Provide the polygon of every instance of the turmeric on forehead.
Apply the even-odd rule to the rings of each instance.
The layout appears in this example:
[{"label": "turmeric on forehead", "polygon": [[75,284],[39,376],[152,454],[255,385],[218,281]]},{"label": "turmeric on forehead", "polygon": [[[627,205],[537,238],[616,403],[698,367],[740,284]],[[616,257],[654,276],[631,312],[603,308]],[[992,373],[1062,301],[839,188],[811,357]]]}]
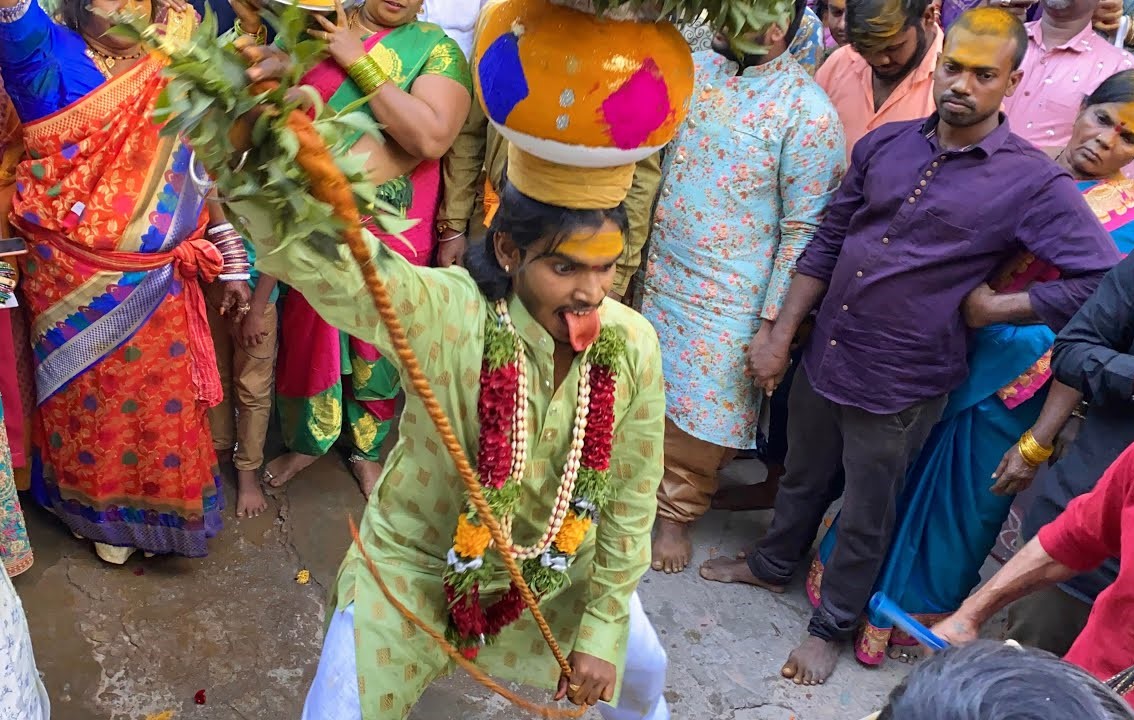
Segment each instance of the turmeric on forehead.
[{"label": "turmeric on forehead", "polygon": [[966,12],[951,27],[946,39],[943,56],[968,68],[985,67],[999,67],[1014,46],[1020,22],[1007,11],[997,8],[983,7]]},{"label": "turmeric on forehead", "polygon": [[1134,131],[1134,103],[1116,103],[1114,110],[1117,121],[1122,128],[1129,131]]}]

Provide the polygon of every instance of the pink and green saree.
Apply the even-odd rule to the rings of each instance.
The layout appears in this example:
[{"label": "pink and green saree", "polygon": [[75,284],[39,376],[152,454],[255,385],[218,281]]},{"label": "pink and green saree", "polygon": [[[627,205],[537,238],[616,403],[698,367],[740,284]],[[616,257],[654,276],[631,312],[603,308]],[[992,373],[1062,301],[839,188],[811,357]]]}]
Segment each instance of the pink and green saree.
[{"label": "pink and green saree", "polygon": [[[302,295],[291,289],[284,300],[280,351],[277,372],[277,398],[286,444],[291,451],[314,456],[324,455],[341,435],[345,422],[355,457],[378,462],[381,446],[389,432],[400,387],[398,374],[373,346],[342,333],[321,319]],[[448,77],[472,88],[466,59],[459,46],[434,24],[415,22],[366,37],[363,44],[401,89],[409,91],[417,77],[433,74]],[[438,160],[425,160],[407,175],[384,184],[380,189],[381,198],[419,222],[404,234],[405,242],[386,236],[371,226],[371,232],[416,265],[427,266],[434,253],[433,229],[441,179]],[[333,60],[325,60],[310,71],[304,78],[332,109],[340,110],[362,97],[362,91]],[[366,105],[359,112],[371,112]]]}]

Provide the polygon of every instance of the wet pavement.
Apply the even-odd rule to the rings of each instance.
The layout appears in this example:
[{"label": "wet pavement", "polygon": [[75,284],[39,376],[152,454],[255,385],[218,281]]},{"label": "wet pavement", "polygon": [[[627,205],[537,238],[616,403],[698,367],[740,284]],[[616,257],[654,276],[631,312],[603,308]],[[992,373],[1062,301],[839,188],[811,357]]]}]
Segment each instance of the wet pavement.
[{"label": "wet pavement", "polygon": [[[54,518],[35,507],[26,510],[36,556],[35,567],[14,581],[27,610],[39,665],[53,702],[53,717],[62,720],[296,720],[319,656],[326,592],[349,540],[347,517],[360,515],[364,499],[338,455],[322,458],[270,501],[269,511],[257,519],[235,521],[231,481],[226,526],[205,559],[133,557],[125,567],[110,567],[97,559],[90,544],[74,539]],[[639,588],[642,600],[670,657],[667,697],[675,720],[857,720],[878,708],[909,667],[892,661],[880,669],[864,669],[846,651],[834,677],[824,687],[800,688],[780,678],[779,669],[806,626],[809,609],[800,576],[782,597],[745,586],[722,586],[701,580],[694,568],[712,553],[735,553],[751,545],[770,519],[770,513],[710,513],[697,529],[695,566],[678,577],[649,572]],[[467,677],[459,676],[435,684],[412,715],[413,720],[517,720],[528,716],[484,692]],[[730,482],[755,481],[763,469],[756,462],[729,467]],[[300,586],[295,579],[300,568],[310,570],[312,582]],[[194,696],[204,689],[205,705],[195,705]]]}]

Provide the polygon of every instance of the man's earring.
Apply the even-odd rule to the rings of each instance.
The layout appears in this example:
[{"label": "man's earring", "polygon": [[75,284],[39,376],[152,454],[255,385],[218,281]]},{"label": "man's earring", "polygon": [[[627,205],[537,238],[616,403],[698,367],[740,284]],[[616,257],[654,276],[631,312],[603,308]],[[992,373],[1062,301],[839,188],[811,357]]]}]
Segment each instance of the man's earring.
[{"label": "man's earring", "polygon": [[504,267],[504,271],[507,273],[510,273],[510,265],[505,265]]}]

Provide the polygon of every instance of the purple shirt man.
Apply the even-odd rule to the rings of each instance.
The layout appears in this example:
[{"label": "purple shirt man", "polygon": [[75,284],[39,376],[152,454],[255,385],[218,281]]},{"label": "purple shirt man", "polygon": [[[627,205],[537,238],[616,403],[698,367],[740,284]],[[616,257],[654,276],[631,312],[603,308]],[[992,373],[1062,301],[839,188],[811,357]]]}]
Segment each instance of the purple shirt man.
[{"label": "purple shirt man", "polygon": [[1062,280],[1035,285],[1029,292],[1038,319],[1058,331],[1095,289],[1103,274],[1119,260],[1114,244],[1082,199],[1074,181],[1041,151],[1012,133],[1006,119],[985,139],[966,150],[944,151],[936,143],[937,115],[925,120],[889,124],[865,137],[855,147],[850,170],[818,231],[797,264],[797,272],[829,283],[803,363],[816,393],[832,401],[878,414],[894,413],[952,390],[967,376],[967,329],[961,311],[962,301],[1014,252],[1025,249],[1061,270]]},{"label": "purple shirt man", "polygon": [[[986,7],[966,12],[949,30],[933,76],[936,113],[925,120],[888,124],[865,136],[853,150],[851,169],[803,256],[774,326],[750,344],[749,368],[757,386],[770,393],[786,373],[791,339],[808,313],[818,304],[819,316],[790,389],[786,471],[778,489],[772,526],[745,560],[718,558],[703,564],[700,574],[713,581],[742,582],[782,591],[810,548],[830,502],[843,498],[834,551],[825,563],[806,637],[784,663],[782,675],[807,686],[824,682],[836,666],[840,643],[854,633],[888,551],[907,470],[943,413],[947,397],[967,375],[968,326],[1043,323],[1059,330],[1093,291],[1107,270],[1117,261],[1117,251],[1068,176],[1045,155],[1012,133],[1000,106],[1019,86],[1028,39],[1024,25],[1004,10]],[[986,282],[998,267],[1026,249],[1060,270],[1061,278],[1021,292],[994,293]]]}]

